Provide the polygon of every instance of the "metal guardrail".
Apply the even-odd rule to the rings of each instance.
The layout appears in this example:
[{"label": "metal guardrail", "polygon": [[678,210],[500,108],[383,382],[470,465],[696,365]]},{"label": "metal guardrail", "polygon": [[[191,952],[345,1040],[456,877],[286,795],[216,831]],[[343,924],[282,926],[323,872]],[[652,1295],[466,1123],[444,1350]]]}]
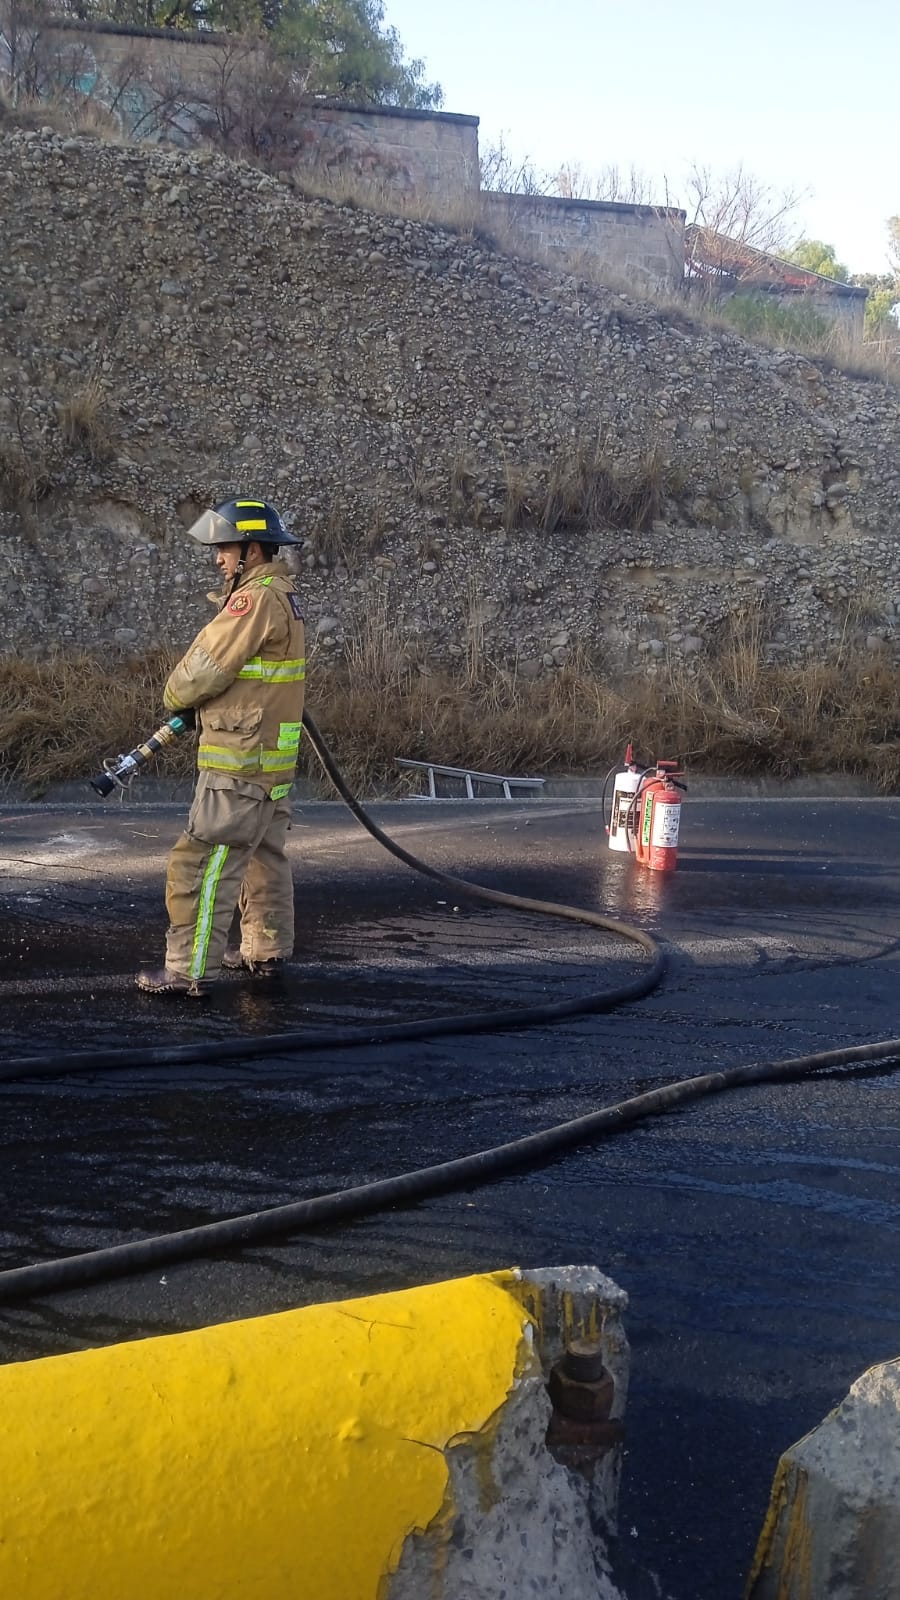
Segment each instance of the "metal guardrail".
[{"label": "metal guardrail", "polygon": [[396,764],[402,767],[421,771],[427,774],[428,784],[428,798],[437,799],[435,775],[464,781],[467,799],[475,799],[475,785],[493,785],[501,788],[504,798],[512,799],[512,789],[539,790],[543,788],[545,780],[541,778],[509,777],[481,772],[471,769],[462,769],[430,762],[395,757]]}]

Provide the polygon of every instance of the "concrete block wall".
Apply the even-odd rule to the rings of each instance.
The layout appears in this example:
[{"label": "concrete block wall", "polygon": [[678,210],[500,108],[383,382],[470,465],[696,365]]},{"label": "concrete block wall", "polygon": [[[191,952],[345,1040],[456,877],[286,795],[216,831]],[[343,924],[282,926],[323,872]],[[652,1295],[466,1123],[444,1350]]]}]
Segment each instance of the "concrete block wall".
[{"label": "concrete block wall", "polygon": [[864,337],[866,294],[864,290],[848,293],[824,289],[801,293],[767,290],[767,299],[771,298],[785,311],[802,313],[808,310],[823,322],[834,328],[839,340],[845,339],[850,344],[861,344]]},{"label": "concrete block wall", "polygon": [[611,279],[636,284],[644,282],[665,288],[683,282],[685,213],[679,209],[648,206],[483,192],[480,200],[487,229],[493,225],[503,232],[519,234],[545,256],[557,256],[563,261],[577,264],[579,258],[599,262]]},{"label": "concrete block wall", "polygon": [[[251,50],[223,36],[110,25],[66,23],[44,29],[35,46],[46,89],[74,90],[106,107],[122,131],[142,139],[190,146],[202,136],[213,109],[234,98],[260,68]],[[436,216],[479,206],[478,117],[391,107],[356,107],[312,102],[286,114],[278,109],[279,148],[284,147],[285,161],[304,162],[330,180],[356,181],[363,193],[370,187],[375,205],[391,198],[426,200]],[[586,255],[599,259],[612,278],[667,286],[682,281],[684,262],[684,214],[676,209],[484,193],[479,199],[484,223],[517,233],[523,242],[576,267]],[[0,79],[11,68],[0,37]]]},{"label": "concrete block wall", "polygon": [[300,133],[305,159],[328,176],[350,173],[402,197],[417,197],[436,203],[437,210],[477,197],[479,184],[478,119],[464,115],[404,113],[400,108],[324,107],[310,112]]},{"label": "concrete block wall", "polygon": [[[265,62],[239,41],[221,36],[121,27],[62,25],[46,29],[36,46],[47,89],[75,90],[105,106],[124,133],[150,141],[165,140],[186,146],[196,143],[213,117],[231,110],[260,74],[260,103],[265,106]],[[425,197],[447,205],[477,195],[479,186],[478,117],[391,107],[332,106],[313,100],[292,111],[277,107],[278,148],[284,147],[286,163],[294,159],[321,168],[329,178],[350,176],[372,185],[373,193]],[[2,44],[0,40],[0,78],[3,73]]]}]

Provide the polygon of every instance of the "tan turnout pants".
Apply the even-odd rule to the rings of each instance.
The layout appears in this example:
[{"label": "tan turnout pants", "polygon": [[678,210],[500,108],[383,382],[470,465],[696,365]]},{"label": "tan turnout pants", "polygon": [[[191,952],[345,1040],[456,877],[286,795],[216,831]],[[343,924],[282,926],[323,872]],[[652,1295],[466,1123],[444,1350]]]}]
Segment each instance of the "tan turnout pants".
[{"label": "tan turnout pants", "polygon": [[166,947],[166,968],[194,980],[213,979],[219,971],[236,903],[241,914],[241,949],[246,958],[253,961],[289,957],[293,951],[294,911],[292,873],[284,849],[292,812],[289,799],[272,800],[261,786],[217,772],[200,772],[185,831],[170,853],[167,867],[166,906],[170,921]]}]

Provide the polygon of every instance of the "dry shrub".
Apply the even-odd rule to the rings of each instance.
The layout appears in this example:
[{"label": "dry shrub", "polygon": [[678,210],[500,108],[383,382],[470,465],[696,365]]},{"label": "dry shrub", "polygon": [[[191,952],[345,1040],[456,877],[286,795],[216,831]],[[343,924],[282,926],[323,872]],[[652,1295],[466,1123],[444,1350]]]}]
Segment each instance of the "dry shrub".
[{"label": "dry shrub", "polygon": [[0,508],[18,513],[32,508],[50,491],[51,477],[47,460],[43,449],[36,445],[29,447],[19,440],[0,439]]},{"label": "dry shrub", "polygon": [[611,462],[601,441],[579,439],[567,450],[559,453],[542,473],[528,471],[506,462],[502,525],[509,531],[535,526],[547,533],[607,528],[646,531],[663,512],[666,494],[676,486],[673,471],[658,448],[649,449],[634,468],[625,469]]},{"label": "dry shrub", "polygon": [[[713,658],[694,667],[673,663],[611,681],[585,653],[576,652],[564,667],[533,682],[489,660],[478,637],[456,670],[430,670],[419,641],[391,627],[387,597],[348,640],[343,660],[326,662],[310,651],[309,706],[350,785],[363,794],[407,787],[394,764],[398,755],[504,774],[603,773],[617,760],[626,741],[633,738],[642,760],[679,755],[693,772],[788,775],[843,771],[868,778],[884,791],[896,791],[900,777],[900,670],[892,661],[849,649],[805,664],[781,665],[765,661],[761,620],[752,613],[733,621]],[[0,775],[40,794],[49,783],[90,776],[108,756],[130,748],[160,722],[160,691],[172,663],[161,655],[111,665],[86,655],[58,655],[38,663],[9,658],[0,663]],[[167,775],[187,775],[193,764],[193,742],[187,741],[160,759],[159,770]],[[319,776],[314,758],[305,754],[311,778]]]},{"label": "dry shrub", "polygon": [[[89,778],[99,770],[104,759],[130,749],[162,721],[161,690],[174,661],[161,654],[112,664],[84,653],[70,654],[59,652],[45,659],[28,661],[15,657],[0,658],[0,779],[22,785],[28,792],[39,795],[50,783]],[[187,744],[166,757],[166,775],[190,772],[194,750]]]},{"label": "dry shrub", "polygon": [[90,378],[59,405],[59,428],[67,446],[79,450],[93,462],[108,460],[112,452],[108,406],[102,387],[96,378]]},{"label": "dry shrub", "polygon": [[413,221],[440,228],[470,241],[478,234],[481,212],[478,196],[446,196],[405,191],[388,172],[367,174],[345,165],[329,165],[301,159],[290,171],[294,187],[304,198],[325,200],[336,205],[365,210],[388,218]]},{"label": "dry shrub", "polygon": [[97,99],[88,95],[82,95],[77,98],[73,97],[63,110],[63,115],[67,117],[70,131],[76,135],[93,137],[107,143],[126,145],[134,142],[113,113]]}]

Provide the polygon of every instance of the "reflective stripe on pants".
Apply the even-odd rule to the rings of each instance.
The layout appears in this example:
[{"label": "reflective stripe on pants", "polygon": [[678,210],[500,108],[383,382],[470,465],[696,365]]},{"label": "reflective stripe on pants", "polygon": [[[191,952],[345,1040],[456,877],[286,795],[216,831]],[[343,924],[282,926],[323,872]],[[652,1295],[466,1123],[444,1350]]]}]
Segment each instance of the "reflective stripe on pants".
[{"label": "reflective stripe on pants", "polygon": [[170,921],[166,950],[166,967],[195,980],[214,978],[219,971],[236,904],[240,898],[243,954],[254,961],[288,957],[293,951],[294,915],[292,874],[284,849],[292,809],[287,797],[273,800],[259,787],[219,775],[201,774],[186,830],[171,851],[167,868],[166,905]]}]

